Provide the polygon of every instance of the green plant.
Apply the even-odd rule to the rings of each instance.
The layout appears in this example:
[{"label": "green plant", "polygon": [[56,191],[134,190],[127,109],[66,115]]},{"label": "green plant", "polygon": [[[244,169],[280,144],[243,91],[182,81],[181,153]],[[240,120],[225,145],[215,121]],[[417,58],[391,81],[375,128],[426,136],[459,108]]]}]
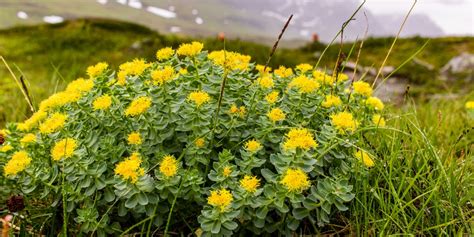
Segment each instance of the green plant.
[{"label": "green plant", "polygon": [[[165,235],[169,228],[183,222],[170,216],[179,215],[185,220],[198,220],[204,235],[227,235],[240,231],[251,231],[256,234],[280,232],[289,234],[310,226],[316,233],[336,214],[347,210],[354,196],[353,183],[367,173],[367,168],[375,165],[374,157],[366,152],[361,135],[369,131],[374,133],[386,124],[381,114],[384,104],[372,95],[370,84],[360,81],[352,83],[345,74],[328,75],[307,64],[298,65],[295,69],[281,67],[273,71],[260,65],[254,68],[249,56],[226,51],[201,52],[203,45],[197,42],[182,45],[175,51],[170,48],[160,49],[156,55],[159,61],[151,63],[138,59],[122,64],[116,74],[104,62],[88,68],[89,79],[78,79],[70,83],[64,91],[55,94],[40,103],[39,110],[23,123],[10,123],[2,134],[7,138],[0,154],[0,164],[3,168],[2,182],[11,193],[22,193],[28,200],[43,199],[42,207],[29,203],[28,208],[47,208],[51,206],[63,209],[61,234],[124,234],[135,231],[151,234],[152,226],[164,228]],[[197,218],[195,211],[202,211]]]}]

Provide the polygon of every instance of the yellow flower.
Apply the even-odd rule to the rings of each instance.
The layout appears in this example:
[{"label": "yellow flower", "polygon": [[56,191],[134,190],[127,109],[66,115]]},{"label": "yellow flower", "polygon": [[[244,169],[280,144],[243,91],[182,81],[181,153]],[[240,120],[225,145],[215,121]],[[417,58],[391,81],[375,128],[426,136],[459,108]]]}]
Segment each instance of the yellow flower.
[{"label": "yellow flower", "polygon": [[189,73],[188,72],[186,68],[180,68],[179,71],[180,76],[181,75],[185,75]]},{"label": "yellow flower", "polygon": [[251,57],[247,55],[243,55],[238,53],[221,50],[219,51],[215,51],[211,52],[208,56],[208,58],[212,60],[214,64],[216,64],[226,68],[226,69],[237,70],[246,70],[248,67]]},{"label": "yellow flower", "polygon": [[334,78],[321,71],[317,70],[316,70],[311,74],[313,74],[313,78],[317,81],[323,84],[328,85],[332,85],[334,82]]},{"label": "yellow flower", "polygon": [[[261,74],[268,74],[268,73],[272,71],[272,68],[267,66],[266,70],[264,65],[256,65],[256,67],[255,67],[257,71]],[[264,73],[264,69],[265,69],[265,73]]]},{"label": "yellow flower", "polygon": [[252,193],[254,193],[260,185],[260,180],[255,176],[245,175],[243,179],[240,180],[240,186],[246,191]]},{"label": "yellow flower", "polygon": [[272,110],[267,113],[267,115],[271,121],[275,123],[276,122],[284,120],[286,117],[285,113],[279,108],[273,108]]},{"label": "yellow flower", "polygon": [[178,55],[187,56],[191,57],[196,55],[201,52],[201,51],[203,48],[203,44],[199,42],[191,42],[193,43],[181,44],[179,47],[177,51],[177,53]]},{"label": "yellow flower", "polygon": [[301,64],[300,64],[296,66],[296,69],[302,72],[303,73],[304,73],[313,69],[313,66],[309,64],[305,63]]},{"label": "yellow flower", "polygon": [[279,95],[279,92],[277,91],[272,91],[272,92],[268,94],[265,96],[265,100],[270,104],[271,104],[275,103],[278,99]]},{"label": "yellow flower", "polygon": [[119,85],[124,85],[126,82],[126,78],[128,75],[139,76],[148,68],[153,64],[149,63],[146,63],[145,59],[135,59],[131,62],[127,62],[120,65],[118,75],[117,73],[118,78],[117,80]]},{"label": "yellow flower", "polygon": [[108,67],[108,64],[104,62],[100,62],[93,66],[89,66],[87,69],[87,74],[88,74],[90,78],[94,78],[98,76],[104,72]]},{"label": "yellow flower", "polygon": [[178,166],[177,161],[174,156],[170,155],[166,155],[168,156],[165,156],[160,164],[159,169],[161,173],[167,177],[171,177],[176,175],[178,168]]},{"label": "yellow flower", "polygon": [[26,151],[19,151],[15,153],[14,153],[11,159],[5,164],[4,169],[4,175],[7,176],[13,176],[26,169],[27,166],[31,163],[32,159],[31,159]]},{"label": "yellow flower", "polygon": [[140,133],[136,132],[133,132],[129,134],[127,140],[128,140],[128,144],[133,145],[138,145],[142,144],[142,139]]},{"label": "yellow flower", "polygon": [[112,104],[112,100],[111,96],[108,95],[104,95],[97,98],[93,101],[93,109],[96,110],[104,110],[108,109],[111,105]]},{"label": "yellow flower", "polygon": [[43,120],[47,117],[47,112],[43,111],[44,110],[40,110],[36,112],[31,116],[31,117],[22,123],[18,124],[17,123],[17,128],[21,131],[28,131],[35,127]]},{"label": "yellow flower", "polygon": [[148,110],[152,103],[151,99],[150,97],[142,96],[133,100],[126,110],[125,113],[125,115],[130,116],[136,116],[142,114]]},{"label": "yellow flower", "polygon": [[263,88],[268,89],[273,87],[274,85],[273,79],[269,78],[271,77],[266,76],[259,78],[257,81],[258,84]]},{"label": "yellow flower", "polygon": [[363,95],[369,97],[367,96],[371,96],[373,91],[371,85],[366,82],[360,81],[356,81],[358,82],[354,82],[353,85],[354,93]]},{"label": "yellow flower", "polygon": [[358,123],[355,119],[354,119],[352,114],[348,112],[339,112],[339,113],[331,115],[331,121],[333,125],[334,126],[341,132],[347,131],[351,131],[353,132],[357,129]]},{"label": "yellow flower", "polygon": [[380,127],[384,127],[386,124],[385,120],[382,116],[378,114],[374,114],[372,118],[372,122],[376,125]]},{"label": "yellow flower", "polygon": [[378,98],[376,97],[370,97],[366,100],[366,104],[373,108],[375,108],[377,110],[383,110],[384,106],[383,102]]},{"label": "yellow flower", "polygon": [[22,137],[23,138],[19,141],[24,145],[27,145],[25,144],[36,142],[36,135],[32,133],[29,133]]},{"label": "yellow flower", "polygon": [[1,129],[0,132],[0,136],[4,138],[4,140],[7,136],[9,132],[7,132],[9,131],[5,129]]},{"label": "yellow flower", "polygon": [[47,99],[42,101],[40,104],[40,109],[38,110],[46,112],[55,108],[63,106],[73,102],[77,102],[81,97],[81,93],[77,91],[64,91],[52,95]]},{"label": "yellow flower", "polygon": [[367,167],[373,167],[375,164],[373,160],[370,156],[370,155],[365,152],[361,150],[360,150],[355,153],[356,158],[360,161]]},{"label": "yellow flower", "polygon": [[199,138],[193,143],[197,146],[196,147],[200,148],[204,147],[205,143],[205,140],[203,138]]},{"label": "yellow flower", "polygon": [[274,73],[280,77],[289,77],[293,75],[293,72],[291,68],[287,68],[283,66],[280,66],[278,69],[274,70]]},{"label": "yellow flower", "polygon": [[306,150],[317,147],[317,143],[314,139],[313,134],[308,130],[304,128],[292,128],[286,135],[286,140],[283,145],[284,149],[287,150],[293,150],[299,148]]},{"label": "yellow flower", "polygon": [[474,109],[474,101],[468,101],[467,103],[466,101],[465,108],[468,109]]},{"label": "yellow flower", "polygon": [[244,106],[237,107],[234,103],[229,110],[229,112],[231,115],[235,115],[238,114],[242,119],[245,116],[246,112],[246,107]]},{"label": "yellow flower", "polygon": [[6,153],[7,152],[13,149],[13,147],[11,145],[7,144],[8,145],[4,145],[0,148],[0,152]]},{"label": "yellow flower", "polygon": [[174,50],[170,47],[166,47],[161,49],[156,52],[156,58],[159,60],[157,61],[162,61],[170,58],[174,54]]},{"label": "yellow flower", "polygon": [[165,66],[163,69],[159,70],[155,70],[151,72],[151,76],[153,80],[153,84],[158,85],[162,85],[167,82],[173,79],[175,74],[175,73],[174,69],[170,66]]},{"label": "yellow flower", "polygon": [[226,208],[230,205],[233,200],[233,196],[232,195],[229,191],[224,188],[223,188],[219,190],[215,190],[211,191],[210,195],[207,200],[208,200],[208,204],[219,208],[221,212],[225,211]]},{"label": "yellow flower", "polygon": [[298,88],[300,93],[309,93],[313,92],[320,87],[320,85],[316,80],[312,79],[309,78],[303,75],[299,75],[301,76],[296,77],[288,84],[288,88],[292,88],[294,87]]},{"label": "yellow flower", "polygon": [[228,177],[230,176],[232,172],[232,168],[229,166],[225,166],[223,170],[223,172],[222,172],[224,177]]},{"label": "yellow flower", "polygon": [[77,92],[75,93],[89,92],[94,87],[94,83],[93,79],[88,79],[88,80],[81,78],[79,78],[69,83],[66,89],[66,92]]},{"label": "yellow flower", "polygon": [[261,143],[254,139],[253,140],[249,140],[245,145],[245,149],[249,152],[254,153],[260,150],[262,147]]},{"label": "yellow flower", "polygon": [[308,175],[302,170],[298,168],[295,169],[289,168],[285,173],[280,183],[286,187],[290,192],[295,192],[293,191],[301,192],[309,188],[310,186],[310,182],[308,179]]},{"label": "yellow flower", "polygon": [[42,134],[50,134],[57,131],[63,127],[64,127],[65,123],[67,119],[67,115],[59,113],[54,113],[40,125],[39,129]]},{"label": "yellow flower", "polygon": [[73,154],[77,147],[77,143],[75,139],[69,138],[65,138],[56,143],[51,151],[52,159],[56,161],[63,159],[72,157]]},{"label": "yellow flower", "polygon": [[114,171],[116,175],[118,175],[122,176],[122,179],[127,181],[128,180],[132,181],[130,182],[135,184],[138,180],[138,178],[144,175],[144,169],[140,167],[141,163],[141,159],[139,154],[137,153],[133,153],[130,157],[123,161],[119,162],[116,166]]},{"label": "yellow flower", "polygon": [[335,107],[340,106],[342,103],[341,99],[337,96],[329,95],[327,95],[324,102],[322,104],[323,107],[329,108],[334,106]]},{"label": "yellow flower", "polygon": [[339,73],[338,76],[337,80],[338,82],[345,81],[349,79],[348,75],[343,73]]},{"label": "yellow flower", "polygon": [[188,100],[192,101],[199,107],[203,104],[209,101],[210,99],[210,97],[206,92],[202,91],[197,91],[190,93],[188,96]]}]

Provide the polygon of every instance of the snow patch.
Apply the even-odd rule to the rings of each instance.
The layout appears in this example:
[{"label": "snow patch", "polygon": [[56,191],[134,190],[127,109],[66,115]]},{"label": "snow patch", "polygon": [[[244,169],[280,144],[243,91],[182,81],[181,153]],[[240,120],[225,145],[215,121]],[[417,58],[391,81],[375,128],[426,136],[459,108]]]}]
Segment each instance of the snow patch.
[{"label": "snow patch", "polygon": [[64,21],[64,18],[59,16],[51,15],[49,16],[45,16],[43,17],[43,21],[47,23],[54,24],[60,23]]},{"label": "snow patch", "polygon": [[203,24],[203,19],[200,17],[196,17],[195,20],[196,24],[200,24],[199,25]]},{"label": "snow patch", "polygon": [[142,3],[140,1],[136,0],[129,0],[128,5],[133,8],[137,9],[141,9],[142,7]]},{"label": "snow patch", "polygon": [[103,5],[107,4],[108,0],[97,0],[98,3]]},{"label": "snow patch", "polygon": [[176,17],[176,13],[169,11],[165,9],[155,7],[151,6],[148,6],[146,10],[151,13],[165,18],[174,18]]},{"label": "snow patch", "polygon": [[170,28],[170,32],[175,33],[182,31],[181,30],[181,28],[177,26],[173,26]]},{"label": "snow patch", "polygon": [[28,17],[27,13],[23,11],[19,11],[18,13],[17,11],[17,17],[21,19],[27,19]]}]

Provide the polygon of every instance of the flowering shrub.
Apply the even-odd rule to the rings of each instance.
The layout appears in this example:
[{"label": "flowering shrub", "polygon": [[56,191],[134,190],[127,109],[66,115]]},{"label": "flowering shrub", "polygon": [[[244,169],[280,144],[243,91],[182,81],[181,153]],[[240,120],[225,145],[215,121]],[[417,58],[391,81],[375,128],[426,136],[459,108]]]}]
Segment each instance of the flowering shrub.
[{"label": "flowering shrub", "polygon": [[167,47],[158,51],[156,63],[138,59],[122,64],[116,74],[104,62],[87,68],[88,79],[78,79],[70,83],[64,91],[55,94],[41,103],[38,111],[23,123],[11,123],[1,132],[0,163],[3,173],[2,182],[12,194],[22,193],[29,200],[43,200],[28,205],[47,205],[64,209],[65,219],[71,233],[91,233],[95,231],[100,235],[117,234],[137,224],[149,223],[162,228],[185,221],[200,227],[203,234],[229,235],[236,232],[250,231],[256,234],[278,232],[289,234],[309,224],[316,228],[328,223],[334,214],[348,210],[348,204],[354,197],[351,182],[377,163],[373,156],[366,152],[360,134],[386,125],[382,114],[384,104],[372,95],[372,87],[366,82],[359,81],[352,83],[345,74],[328,75],[307,64],[298,65],[295,69],[281,67],[273,71],[260,65],[254,67],[248,56],[226,51],[204,52],[202,43],[195,42],[181,46],[176,50]]}]

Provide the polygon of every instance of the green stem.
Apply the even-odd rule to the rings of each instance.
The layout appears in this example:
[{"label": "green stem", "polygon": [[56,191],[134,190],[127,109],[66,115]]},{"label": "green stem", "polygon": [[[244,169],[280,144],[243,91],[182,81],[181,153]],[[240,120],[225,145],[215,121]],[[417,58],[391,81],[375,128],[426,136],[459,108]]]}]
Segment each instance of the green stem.
[{"label": "green stem", "polygon": [[185,179],[186,179],[187,173],[188,170],[186,170],[185,174],[182,179],[178,188],[178,190],[171,206],[170,212],[169,212],[165,229],[164,236],[165,237],[167,237],[167,233],[168,231],[171,218],[173,210],[180,192]]}]

